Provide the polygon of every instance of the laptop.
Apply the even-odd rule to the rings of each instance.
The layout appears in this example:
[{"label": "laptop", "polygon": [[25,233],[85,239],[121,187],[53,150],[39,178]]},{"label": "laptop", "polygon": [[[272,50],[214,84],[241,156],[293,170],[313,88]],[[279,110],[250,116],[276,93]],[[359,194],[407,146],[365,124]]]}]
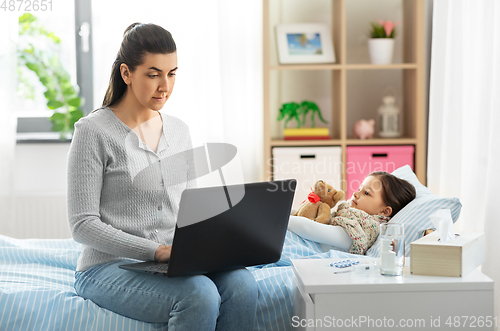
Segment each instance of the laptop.
[{"label": "laptop", "polygon": [[290,215],[296,184],[296,179],[192,189],[187,189],[182,193],[169,263],[152,261],[120,265],[121,269],[165,275],[171,277],[206,274],[211,272],[232,270],[250,266],[274,263],[280,259]]}]

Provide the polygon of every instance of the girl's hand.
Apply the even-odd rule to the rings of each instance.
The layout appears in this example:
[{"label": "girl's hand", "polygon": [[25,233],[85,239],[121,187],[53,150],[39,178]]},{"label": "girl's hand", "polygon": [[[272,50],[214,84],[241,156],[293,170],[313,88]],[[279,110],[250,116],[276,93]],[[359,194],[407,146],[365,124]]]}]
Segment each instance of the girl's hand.
[{"label": "girl's hand", "polygon": [[168,262],[170,258],[171,250],[172,246],[171,245],[165,246],[167,245],[160,245],[157,249],[155,253],[154,260],[160,262]]}]

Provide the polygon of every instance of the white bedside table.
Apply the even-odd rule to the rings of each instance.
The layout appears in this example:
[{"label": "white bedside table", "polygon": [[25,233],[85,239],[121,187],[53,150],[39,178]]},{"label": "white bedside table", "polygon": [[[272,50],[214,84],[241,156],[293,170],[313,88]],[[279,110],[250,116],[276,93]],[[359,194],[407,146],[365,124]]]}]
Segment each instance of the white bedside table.
[{"label": "white bedside table", "polygon": [[345,330],[349,329],[360,330],[399,330],[403,329],[426,330],[446,329],[455,330],[495,330],[498,322],[494,314],[494,282],[476,269],[464,277],[445,277],[410,275],[409,261],[407,257],[403,276],[382,276],[378,273],[357,274],[352,272],[333,274],[341,269],[330,266],[331,263],[342,259],[314,259],[292,260],[296,286],[294,294],[294,309],[292,321],[292,330]]}]

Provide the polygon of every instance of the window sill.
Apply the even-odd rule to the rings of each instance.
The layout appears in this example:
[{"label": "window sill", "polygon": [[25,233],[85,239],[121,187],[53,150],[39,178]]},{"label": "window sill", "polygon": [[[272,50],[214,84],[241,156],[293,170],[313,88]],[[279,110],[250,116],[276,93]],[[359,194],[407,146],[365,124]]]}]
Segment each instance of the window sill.
[{"label": "window sill", "polygon": [[56,132],[32,132],[34,133],[28,132],[23,132],[21,133],[17,133],[16,138],[16,143],[20,144],[29,143],[70,143],[72,138],[60,139],[60,133]]}]

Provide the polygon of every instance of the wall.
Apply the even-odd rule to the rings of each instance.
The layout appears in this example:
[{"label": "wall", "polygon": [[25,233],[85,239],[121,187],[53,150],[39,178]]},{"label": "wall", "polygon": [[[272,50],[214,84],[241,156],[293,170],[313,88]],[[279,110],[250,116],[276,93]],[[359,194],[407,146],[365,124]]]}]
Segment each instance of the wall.
[{"label": "wall", "polygon": [[70,143],[43,143],[25,144],[16,144],[15,154],[14,195],[13,203],[16,205],[14,209],[15,227],[6,235],[17,238],[67,238],[71,237],[67,220],[66,195],[67,188],[66,181],[67,160],[66,159]]}]

